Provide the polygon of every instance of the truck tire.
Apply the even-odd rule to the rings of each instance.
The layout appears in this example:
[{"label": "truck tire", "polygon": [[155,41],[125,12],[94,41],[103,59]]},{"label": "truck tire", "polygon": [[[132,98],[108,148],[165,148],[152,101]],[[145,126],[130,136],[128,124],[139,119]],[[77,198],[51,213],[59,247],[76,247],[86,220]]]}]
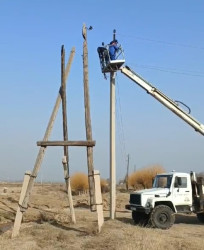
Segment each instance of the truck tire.
[{"label": "truck tire", "polygon": [[197,215],[197,219],[202,223],[204,223],[204,213],[198,213]]},{"label": "truck tire", "polygon": [[172,210],[169,206],[163,205],[157,205],[153,210],[150,216],[150,221],[153,227],[163,229],[168,229],[173,225],[175,220],[175,216]]},{"label": "truck tire", "polygon": [[135,224],[139,224],[139,223],[141,219],[141,213],[140,213],[136,211],[132,211],[132,219],[134,220]]},{"label": "truck tire", "polygon": [[144,227],[147,226],[147,225],[149,221],[149,216],[150,218],[149,214],[147,214],[135,211],[132,211],[132,219],[134,220],[135,224],[139,224],[139,225]]}]

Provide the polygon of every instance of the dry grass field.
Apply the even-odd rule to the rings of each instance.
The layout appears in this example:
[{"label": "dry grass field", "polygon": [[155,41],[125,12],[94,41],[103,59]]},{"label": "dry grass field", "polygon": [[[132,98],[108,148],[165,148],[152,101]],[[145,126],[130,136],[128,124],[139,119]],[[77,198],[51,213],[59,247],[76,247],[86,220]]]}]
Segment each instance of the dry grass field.
[{"label": "dry grass field", "polygon": [[[129,194],[117,191],[116,220],[109,220],[109,193],[103,195],[104,213],[105,221],[101,233],[97,233],[96,227],[97,215],[89,210],[89,196],[85,194],[78,196],[73,196],[77,223],[74,226],[70,221],[70,215],[68,203],[64,189],[64,185],[60,184],[35,184],[30,200],[29,207],[23,217],[23,222],[21,226],[20,235],[12,240],[11,238],[12,229],[21,189],[21,184],[6,184],[0,184],[0,250],[9,250],[16,249],[20,250],[57,249],[70,249],[74,250],[85,249],[109,249],[114,250],[118,249],[125,250],[142,249],[147,250],[163,249],[167,250],[174,249],[192,249],[199,250],[204,249],[204,226],[198,222],[196,216],[192,215],[177,215],[175,225],[168,230],[162,230],[150,228],[144,228],[139,226],[135,226],[131,218],[131,213],[124,208],[129,199]],[[5,186],[7,188],[6,192],[2,192]]]}]

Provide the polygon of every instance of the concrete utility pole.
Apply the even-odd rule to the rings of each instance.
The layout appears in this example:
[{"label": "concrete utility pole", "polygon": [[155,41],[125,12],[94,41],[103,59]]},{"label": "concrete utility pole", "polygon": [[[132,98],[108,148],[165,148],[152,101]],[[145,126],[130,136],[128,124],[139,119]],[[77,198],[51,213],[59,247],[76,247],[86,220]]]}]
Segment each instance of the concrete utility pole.
[{"label": "concrete utility pole", "polygon": [[129,155],[128,153],[127,167],[127,171],[125,180],[126,184],[126,188],[128,191],[129,187],[128,183],[129,175]]},{"label": "concrete utility pole", "polygon": [[[116,176],[115,165],[116,159],[115,140],[115,77],[116,73],[115,72],[111,72],[110,75],[110,217],[111,219],[115,219],[116,196]],[[113,40],[115,40],[116,30],[113,30]]]}]

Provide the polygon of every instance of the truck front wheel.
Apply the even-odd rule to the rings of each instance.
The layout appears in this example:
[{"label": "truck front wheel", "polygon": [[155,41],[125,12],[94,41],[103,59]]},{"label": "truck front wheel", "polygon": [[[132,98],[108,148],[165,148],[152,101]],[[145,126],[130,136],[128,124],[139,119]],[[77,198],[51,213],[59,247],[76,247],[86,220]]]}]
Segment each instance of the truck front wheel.
[{"label": "truck front wheel", "polygon": [[135,211],[132,211],[132,219],[134,220],[135,224],[139,224],[139,223],[141,219],[140,213]]},{"label": "truck front wheel", "polygon": [[165,205],[157,205],[153,210],[150,216],[150,220],[153,227],[163,229],[167,229],[171,227],[174,223],[175,219],[175,216],[171,208]]},{"label": "truck front wheel", "polygon": [[132,211],[132,219],[134,220],[135,224],[139,224],[140,226],[144,226],[144,227],[148,225],[149,219],[149,214],[147,214],[135,211]]},{"label": "truck front wheel", "polygon": [[197,216],[198,220],[202,223],[204,223],[204,213],[198,213]]}]

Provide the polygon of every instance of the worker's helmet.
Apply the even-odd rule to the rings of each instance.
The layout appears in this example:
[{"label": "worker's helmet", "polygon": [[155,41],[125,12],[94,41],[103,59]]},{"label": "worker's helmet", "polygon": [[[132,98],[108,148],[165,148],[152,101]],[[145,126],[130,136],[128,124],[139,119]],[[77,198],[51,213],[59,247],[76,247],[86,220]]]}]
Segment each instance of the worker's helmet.
[{"label": "worker's helmet", "polygon": [[116,39],[110,42],[111,46],[113,43],[118,43],[118,41]]}]

